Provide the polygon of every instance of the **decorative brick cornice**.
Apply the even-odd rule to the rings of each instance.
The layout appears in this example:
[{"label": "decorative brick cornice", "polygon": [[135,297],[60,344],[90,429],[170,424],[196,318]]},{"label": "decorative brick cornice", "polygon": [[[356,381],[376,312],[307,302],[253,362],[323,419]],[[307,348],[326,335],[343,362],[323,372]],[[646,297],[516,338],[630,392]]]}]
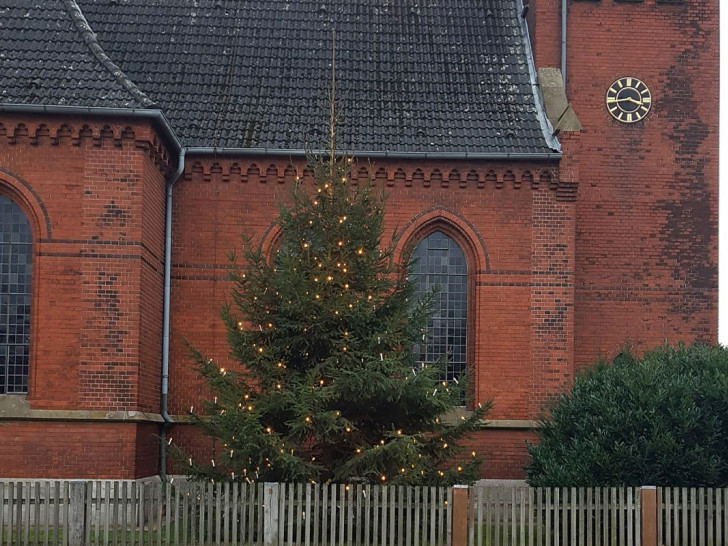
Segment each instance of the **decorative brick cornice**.
[{"label": "decorative brick cornice", "polygon": [[14,146],[26,144],[32,146],[91,146],[98,147],[111,146],[117,148],[134,148],[145,152],[160,171],[166,175],[171,168],[170,161],[170,151],[164,144],[155,130],[150,126],[135,124],[112,122],[108,123],[98,122],[72,122],[47,119],[35,121],[24,119],[22,120],[8,120],[0,121],[0,149],[5,146]]},{"label": "decorative brick cornice", "polygon": [[[416,163],[404,166],[389,165],[381,166],[358,162],[352,164],[350,177],[353,183],[370,180],[385,186],[462,188],[473,187],[481,189],[529,189],[536,190],[544,187],[555,192],[558,187],[558,171],[551,168],[519,168],[493,167],[489,164],[474,165],[470,164],[461,167],[439,166],[418,167]],[[307,184],[312,178],[313,172],[302,163],[272,162],[264,157],[249,160],[209,161],[196,160],[188,162],[184,176],[186,180],[216,181],[227,182],[281,184],[291,183],[300,180]]]}]

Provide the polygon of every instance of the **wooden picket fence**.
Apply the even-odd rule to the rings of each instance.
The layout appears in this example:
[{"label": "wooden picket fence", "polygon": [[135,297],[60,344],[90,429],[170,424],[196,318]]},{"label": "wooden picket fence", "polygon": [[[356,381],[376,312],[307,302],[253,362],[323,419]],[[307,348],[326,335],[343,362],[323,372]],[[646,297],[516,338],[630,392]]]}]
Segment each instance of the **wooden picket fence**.
[{"label": "wooden picket fence", "polygon": [[559,545],[590,546],[605,545],[638,546],[641,542],[641,509],[640,490],[633,488],[558,488],[548,489],[520,487],[485,488],[476,486],[471,493],[471,508],[472,514],[469,543],[473,545],[493,545],[498,546],[521,545],[526,546]]},{"label": "wooden picket fence", "polygon": [[536,489],[523,486],[477,486],[462,488],[351,485],[191,483],[181,480],[163,484],[158,481],[32,481],[0,482],[0,546],[18,545],[109,546],[195,545],[334,546],[467,546],[608,546],[721,546],[728,543],[728,489],[678,488],[568,488]]},{"label": "wooden picket fence", "polygon": [[720,546],[728,544],[728,489],[688,488],[665,488],[660,490],[661,508],[658,512],[658,531],[662,544],[669,546],[686,546],[699,545]]}]

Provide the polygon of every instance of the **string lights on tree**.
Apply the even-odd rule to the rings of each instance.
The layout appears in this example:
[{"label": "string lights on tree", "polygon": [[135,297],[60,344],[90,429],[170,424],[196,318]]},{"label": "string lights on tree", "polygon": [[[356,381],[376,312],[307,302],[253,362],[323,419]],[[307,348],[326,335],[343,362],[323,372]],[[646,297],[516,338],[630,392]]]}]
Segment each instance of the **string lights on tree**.
[{"label": "string lights on tree", "polygon": [[189,464],[188,473],[207,479],[248,481],[252,479],[309,482],[331,481],[400,484],[446,484],[477,479],[480,460],[470,449],[461,457],[460,441],[479,426],[489,405],[476,405],[471,413],[459,419],[444,418],[460,400],[463,386],[442,382],[444,361],[415,369],[414,346],[424,335],[430,301],[415,303],[414,288],[408,281],[408,268],[393,263],[393,243],[383,245],[383,207],[371,184],[350,185],[348,160],[313,163],[314,189],[297,185],[279,219],[279,248],[268,258],[253,243],[244,248],[243,262],[234,266],[232,304],[223,311],[232,358],[224,367],[194,351],[200,369],[212,389],[202,415],[192,415],[205,432],[225,446],[210,464]]},{"label": "string lights on tree", "polygon": [[231,357],[223,368],[192,348],[192,354],[212,393],[201,414],[190,412],[195,423],[224,448],[217,456],[214,464],[191,464],[187,469],[192,476],[214,480],[313,482],[342,482],[433,485],[469,482],[479,477],[480,459],[460,455],[462,439],[481,425],[490,404],[476,405],[465,419],[446,419],[467,392],[466,383],[440,385],[447,362],[437,362],[415,370],[415,346],[423,338],[433,298],[417,302],[414,285],[408,281],[409,267],[394,260],[395,235],[385,243],[384,204],[372,181],[352,184],[349,177],[350,159],[335,157],[335,118],[332,100],[330,157],[310,162],[313,185],[297,180],[278,218],[277,250],[268,257],[252,239],[245,242],[241,262],[233,262],[231,304],[222,310]]}]

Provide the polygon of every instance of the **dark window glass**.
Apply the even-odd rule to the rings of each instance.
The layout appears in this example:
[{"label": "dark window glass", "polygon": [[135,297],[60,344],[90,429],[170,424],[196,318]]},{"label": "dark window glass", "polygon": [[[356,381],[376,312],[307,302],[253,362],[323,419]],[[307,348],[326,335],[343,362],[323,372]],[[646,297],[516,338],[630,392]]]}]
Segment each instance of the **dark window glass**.
[{"label": "dark window glass", "polygon": [[416,263],[411,279],[415,282],[419,298],[434,287],[436,291],[434,312],[429,321],[425,341],[416,348],[420,365],[434,362],[444,357],[447,362],[445,380],[452,381],[458,378],[467,368],[467,316],[468,298],[467,265],[464,254],[455,241],[443,233],[438,231],[433,233],[419,243],[414,252]]},{"label": "dark window glass", "polygon": [[32,233],[26,216],[16,204],[7,198],[0,196],[0,394],[27,394],[28,377],[30,326],[30,302],[32,251]]}]

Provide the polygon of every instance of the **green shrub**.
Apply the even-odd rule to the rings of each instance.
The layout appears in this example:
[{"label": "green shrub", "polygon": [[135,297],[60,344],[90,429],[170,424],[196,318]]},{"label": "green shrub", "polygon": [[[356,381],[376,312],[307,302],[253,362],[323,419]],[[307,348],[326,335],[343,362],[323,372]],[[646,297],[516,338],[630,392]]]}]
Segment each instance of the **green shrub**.
[{"label": "green shrub", "polygon": [[728,486],[728,350],[720,346],[681,346],[656,349],[637,359],[625,350],[610,363],[603,361],[577,375],[571,390],[552,401],[538,431],[539,444],[527,446],[532,460],[526,470],[529,484],[537,486],[612,486],[616,485],[697,486]]}]

